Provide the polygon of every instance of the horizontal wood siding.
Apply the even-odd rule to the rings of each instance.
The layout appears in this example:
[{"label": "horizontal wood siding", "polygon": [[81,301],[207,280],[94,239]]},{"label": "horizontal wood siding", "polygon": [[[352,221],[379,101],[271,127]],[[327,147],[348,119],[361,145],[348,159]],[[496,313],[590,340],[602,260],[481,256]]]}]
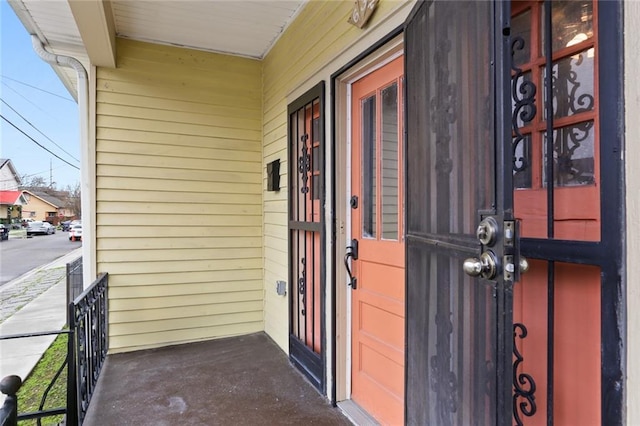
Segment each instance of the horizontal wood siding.
[{"label": "horizontal wood siding", "polygon": [[[287,104],[296,99],[288,99],[289,94],[300,87],[303,83],[307,83],[307,89],[318,83],[322,77],[316,76],[322,67],[332,61],[365,32],[346,22],[355,4],[351,1],[310,1],[304,8],[265,58],[263,66],[264,96],[263,136],[264,150],[263,166],[278,158],[281,162],[280,170],[282,189],[278,192],[266,192],[266,178],[263,182],[265,222],[264,253],[266,290],[265,295],[265,330],[284,350],[288,351],[288,297],[277,296],[275,289],[275,280],[288,280],[287,233],[288,165],[287,158]],[[390,0],[381,0],[370,25],[383,18],[402,2]],[[329,105],[329,90],[325,102]],[[331,136],[327,135],[327,144]]]},{"label": "horizontal wood siding", "polygon": [[110,272],[110,349],[115,352],[167,345],[260,331],[264,328],[262,209],[262,88],[261,63],[255,60],[117,39],[118,65],[116,69],[97,69],[97,193],[97,251],[98,271]]},{"label": "horizontal wood siding", "polygon": [[[57,217],[58,209],[53,206],[34,196],[27,194],[28,203],[22,206],[22,217],[32,219],[36,221],[51,221],[51,218],[47,216],[50,213],[55,213],[53,217]],[[17,217],[15,215],[18,211],[14,211],[11,217]],[[1,213],[6,216],[6,209]]]}]

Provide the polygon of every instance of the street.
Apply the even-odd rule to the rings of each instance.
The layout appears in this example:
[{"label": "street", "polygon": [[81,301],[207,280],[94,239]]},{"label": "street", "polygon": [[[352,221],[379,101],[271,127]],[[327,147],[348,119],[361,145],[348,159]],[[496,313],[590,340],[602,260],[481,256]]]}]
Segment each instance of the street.
[{"label": "street", "polygon": [[81,242],[72,242],[68,240],[68,232],[57,231],[55,234],[42,236],[38,235],[24,239],[11,239],[0,242],[0,287],[14,279],[35,268],[51,262],[56,259],[81,246]]}]

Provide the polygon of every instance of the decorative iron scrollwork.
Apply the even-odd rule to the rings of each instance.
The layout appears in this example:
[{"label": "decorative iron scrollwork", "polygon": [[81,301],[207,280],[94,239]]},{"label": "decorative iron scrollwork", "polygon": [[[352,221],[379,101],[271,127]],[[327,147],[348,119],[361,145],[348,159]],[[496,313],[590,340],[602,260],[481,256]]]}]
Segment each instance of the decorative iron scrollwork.
[{"label": "decorative iron scrollwork", "polygon": [[308,175],[311,168],[311,159],[310,150],[307,148],[306,143],[309,137],[306,133],[305,135],[301,136],[302,145],[301,150],[301,154],[298,160],[298,171],[301,176],[302,185],[300,190],[302,194],[307,194],[309,191],[309,184],[308,186],[309,175]]},{"label": "decorative iron scrollwork", "polygon": [[522,323],[514,323],[514,340],[513,349],[515,360],[513,366],[513,383],[514,387],[513,400],[513,414],[516,425],[523,426],[522,416],[527,417],[533,416],[537,410],[535,399],[536,386],[535,381],[531,375],[526,373],[519,373],[518,370],[524,359],[517,347],[516,340],[526,338],[527,334],[527,329]]},{"label": "decorative iron scrollwork", "polygon": [[435,392],[438,397],[437,405],[438,423],[443,425],[450,424],[450,413],[455,413],[457,410],[457,377],[450,367],[451,358],[450,341],[450,337],[453,331],[453,325],[450,319],[450,315],[444,315],[437,313],[435,319],[437,331],[436,354],[430,358],[430,364],[431,370],[430,381],[431,389]]},{"label": "decorative iron scrollwork", "polygon": [[574,157],[574,152],[581,147],[583,142],[589,138],[590,132],[594,125],[593,121],[589,121],[574,124],[569,127],[559,129],[555,132],[554,145],[553,149],[556,155],[557,166],[556,175],[556,183],[563,186],[572,184],[577,185],[591,184],[594,181],[592,165],[586,166],[581,166],[579,162]]},{"label": "decorative iron scrollwork", "polygon": [[[432,130],[435,136],[435,166],[437,186],[444,188],[454,168],[454,163],[451,157],[452,123],[455,123],[459,114],[459,104],[460,92],[455,79],[451,79],[449,56],[454,45],[449,37],[452,19],[458,6],[448,2],[436,3],[437,13],[440,18],[436,24],[435,32],[436,38],[432,64],[429,68],[433,70],[433,95],[429,101],[430,117],[434,125]],[[443,287],[439,287],[436,299],[437,309],[435,317],[435,354],[429,359],[430,375],[430,387],[435,395],[435,404],[436,424],[444,426],[452,423],[452,414],[458,411],[458,379],[452,368],[452,351],[451,344],[453,328],[448,279],[444,279]],[[438,233],[450,232],[448,221],[441,221],[437,226]],[[438,192],[437,197],[445,197],[450,195]],[[446,203],[441,203],[438,208],[443,209]]]},{"label": "decorative iron scrollwork", "polygon": [[458,106],[458,93],[457,84],[449,82],[449,77],[448,56],[451,50],[451,41],[445,37],[438,41],[434,55],[436,90],[435,96],[430,100],[431,118],[432,122],[437,123],[435,130],[436,136],[436,170],[438,174],[447,175],[451,173],[453,169],[453,162],[450,157],[449,146],[451,139],[449,125],[456,121]]},{"label": "decorative iron scrollwork", "polygon": [[519,128],[518,119],[525,123],[530,122],[535,117],[537,110],[535,103],[535,98],[537,91],[535,83],[525,78],[525,73],[520,68],[515,65],[514,57],[517,51],[525,49],[525,41],[521,36],[517,36],[512,39],[511,48],[512,63],[511,68],[513,72],[512,78],[511,89],[512,99],[514,104],[512,115],[512,127],[515,135],[512,142],[513,158],[513,168],[514,172],[523,172],[529,168],[530,162],[526,155],[518,156],[517,151],[527,153],[528,151],[525,146],[526,140]]},{"label": "decorative iron scrollwork", "polygon": [[298,291],[301,296],[301,310],[300,312],[302,316],[306,316],[306,259],[302,257],[300,261],[302,266],[301,272],[301,276],[298,280]]},{"label": "decorative iron scrollwork", "polygon": [[484,389],[485,391],[485,395],[491,398],[495,391],[494,386],[495,388],[495,380],[496,374],[495,365],[493,361],[489,359],[484,361],[484,381],[485,385]]},{"label": "decorative iron scrollwork", "polygon": [[[594,180],[593,173],[593,162],[576,160],[576,151],[582,147],[582,143],[588,139],[593,125],[593,121],[586,121],[555,130],[553,150],[556,156],[556,184],[562,186],[592,184]],[[579,54],[576,59],[566,59],[558,62],[551,82],[556,105],[555,117],[564,117],[590,111],[594,106],[594,96],[588,93],[578,94],[581,84],[578,80],[578,73],[571,69],[573,60],[578,67],[583,61],[583,54]]]},{"label": "decorative iron scrollwork", "polygon": [[578,67],[584,62],[584,53],[576,54],[576,59],[568,58],[560,61],[556,63],[557,73],[552,76],[553,94],[557,101],[557,109],[555,117],[563,117],[568,115],[572,115],[593,110],[594,105],[594,96],[588,93],[584,93],[578,96],[577,93],[582,84],[578,80],[578,72],[572,69],[572,61],[575,61],[574,65]]}]

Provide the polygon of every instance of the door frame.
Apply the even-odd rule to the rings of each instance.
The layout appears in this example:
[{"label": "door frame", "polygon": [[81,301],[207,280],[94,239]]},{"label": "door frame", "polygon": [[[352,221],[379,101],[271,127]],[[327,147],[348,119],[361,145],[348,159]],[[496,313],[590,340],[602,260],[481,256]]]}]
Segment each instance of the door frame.
[{"label": "door frame", "polygon": [[331,400],[333,404],[350,399],[351,379],[351,294],[347,285],[347,276],[343,263],[347,243],[351,237],[351,210],[348,203],[351,192],[350,183],[351,163],[351,84],[360,78],[378,69],[404,54],[403,26],[399,26],[331,75],[331,112],[330,119],[333,124],[331,141],[332,145],[330,163],[332,180],[331,184],[332,222],[333,249],[331,255],[333,273],[331,279],[332,292],[331,309],[333,313],[332,330],[332,379]]},{"label": "door frame", "polygon": [[[612,281],[611,285],[602,287],[601,313],[602,317],[602,421],[612,424],[623,424],[625,419],[625,396],[630,394],[627,379],[626,355],[628,350],[627,321],[626,307],[628,302],[627,291],[627,262],[625,244],[627,240],[625,215],[626,211],[625,190],[626,192],[624,134],[625,130],[624,91],[624,35],[616,29],[624,26],[624,5],[621,0],[607,6],[598,1],[600,44],[608,47],[600,51],[599,68],[609,70],[608,78],[601,78],[599,82],[600,98],[600,135],[611,143],[605,150],[600,144],[601,178],[601,213],[602,229],[601,235],[607,234],[607,238],[603,240],[603,253],[608,253],[610,260],[603,266],[603,270]],[[602,201],[605,193],[609,206]]]}]

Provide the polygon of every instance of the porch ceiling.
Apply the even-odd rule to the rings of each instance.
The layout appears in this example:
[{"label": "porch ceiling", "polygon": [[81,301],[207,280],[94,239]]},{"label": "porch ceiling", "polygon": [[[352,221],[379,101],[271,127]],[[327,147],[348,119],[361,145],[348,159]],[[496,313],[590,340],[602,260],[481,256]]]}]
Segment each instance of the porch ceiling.
[{"label": "porch ceiling", "polygon": [[[34,0],[8,0],[29,33],[36,34],[51,53],[74,56],[86,65],[113,66],[115,62],[114,36],[162,44],[175,45],[195,49],[260,59],[264,57],[307,0],[256,0],[252,1],[212,0],[58,0],[51,1]],[[75,96],[75,73],[66,69],[55,69],[67,87]]]}]

